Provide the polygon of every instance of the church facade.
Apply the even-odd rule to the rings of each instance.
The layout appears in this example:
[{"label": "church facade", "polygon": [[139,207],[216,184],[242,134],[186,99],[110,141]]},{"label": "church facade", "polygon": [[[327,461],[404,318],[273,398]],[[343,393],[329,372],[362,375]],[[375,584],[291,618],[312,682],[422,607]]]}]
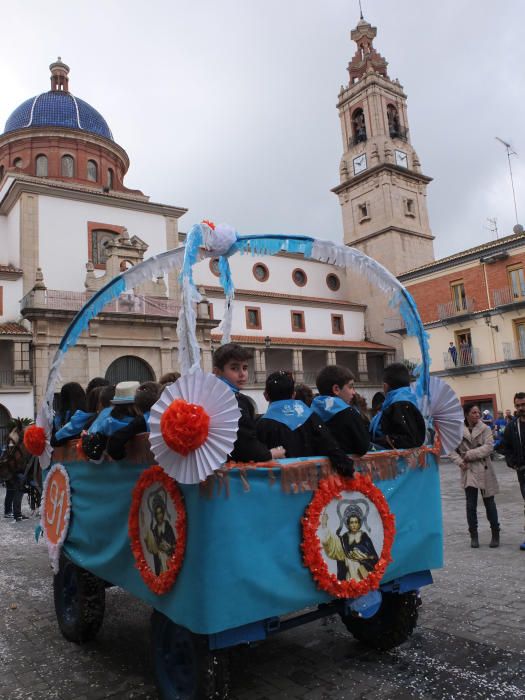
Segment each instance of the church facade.
[{"label": "church facade", "polygon": [[[20,104],[8,119],[0,139],[0,427],[10,415],[32,416],[43,395],[49,366],[65,328],[86,299],[114,275],[145,258],[184,243],[185,235],[179,231],[179,219],[188,212],[184,207],[155,203],[140,191],[126,188],[124,181],[130,160],[100,113],[69,90],[69,67],[59,60],[51,65],[51,89]],[[355,298],[344,270],[295,255],[283,254],[272,257],[234,257],[231,265],[237,290],[232,339],[254,348],[249,391],[261,411],[264,407],[262,393],[265,375],[276,368],[292,369],[297,379],[313,386],[317,371],[327,363],[341,363],[354,371],[359,392],[369,399],[380,387],[383,366],[394,358],[396,344],[383,328],[384,309],[376,298]],[[351,34],[359,47],[349,66],[350,82],[340,93],[338,102],[344,146],[339,185],[334,189],[343,209],[344,241],[383,261],[396,275],[405,260],[411,268],[432,258],[432,240],[425,203],[425,188],[430,179],[424,176],[408,137],[405,97],[399,84],[386,76],[386,63],[371,46],[376,30],[363,20]],[[158,379],[161,374],[178,368],[176,328],[179,300],[177,278],[172,274],[147,283],[115,301],[94,320],[66,361],[62,380],[86,383],[93,376],[104,375],[113,381]],[[222,314],[223,294],[218,283],[217,260],[200,262],[195,275],[205,300],[198,307],[198,335],[205,369],[210,369],[212,349],[221,342],[217,327]]]}]

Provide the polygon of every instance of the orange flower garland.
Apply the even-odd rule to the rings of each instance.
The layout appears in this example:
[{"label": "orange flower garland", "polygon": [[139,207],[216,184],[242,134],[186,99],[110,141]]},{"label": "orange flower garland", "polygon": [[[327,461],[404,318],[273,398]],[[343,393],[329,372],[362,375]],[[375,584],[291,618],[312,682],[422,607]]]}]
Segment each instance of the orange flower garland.
[{"label": "orange flower garland", "polygon": [[183,399],[175,399],[165,411],[162,416],[160,423],[161,433],[166,444],[174,451],[184,456],[200,447],[205,441],[208,435],[210,418],[202,406],[188,403]]},{"label": "orange flower garland", "polygon": [[[338,598],[356,598],[379,588],[380,582],[388,565],[391,561],[391,550],[395,533],[395,521],[384,496],[369,478],[357,474],[352,478],[344,478],[337,476],[332,476],[322,480],[310,503],[302,520],[303,540],[302,547],[304,564],[309,568],[319,588]],[[322,545],[317,534],[321,515],[325,507],[334,499],[340,499],[343,491],[360,492],[374,504],[382,520],[384,537],[382,550],[378,562],[367,578],[361,581],[353,580],[342,581],[329,571],[322,554]]]},{"label": "orange flower garland", "polygon": [[30,454],[34,456],[41,456],[44,451],[46,443],[46,435],[44,430],[41,426],[32,425],[27,427],[24,433],[23,442],[25,447]]},{"label": "orange flower garland", "polygon": [[[157,595],[161,595],[169,591],[173,586],[183,564],[187,537],[187,519],[184,501],[182,493],[176,482],[167,475],[161,467],[153,466],[142,473],[133,491],[128,523],[128,532],[136,567],[147,586]],[[177,514],[175,526],[176,536],[176,542],[174,552],[168,561],[167,570],[157,576],[146,560],[141,542],[139,517],[143,493],[155,482],[163,485],[175,508]]]}]

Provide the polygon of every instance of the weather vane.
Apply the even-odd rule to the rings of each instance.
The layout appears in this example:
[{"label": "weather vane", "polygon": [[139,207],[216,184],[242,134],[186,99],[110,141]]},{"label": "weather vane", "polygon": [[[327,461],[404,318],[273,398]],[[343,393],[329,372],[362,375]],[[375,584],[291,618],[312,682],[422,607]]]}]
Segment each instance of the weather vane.
[{"label": "weather vane", "polygon": [[361,0],[358,0],[359,4],[360,14],[360,19],[362,20],[364,19],[363,15],[362,4]]}]

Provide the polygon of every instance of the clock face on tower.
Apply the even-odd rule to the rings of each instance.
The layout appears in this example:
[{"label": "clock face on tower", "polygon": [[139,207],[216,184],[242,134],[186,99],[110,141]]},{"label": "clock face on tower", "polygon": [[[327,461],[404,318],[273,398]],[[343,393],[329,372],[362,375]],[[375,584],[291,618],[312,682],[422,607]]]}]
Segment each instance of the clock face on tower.
[{"label": "clock face on tower", "polygon": [[353,159],[353,170],[355,176],[367,169],[367,163],[366,152],[358,156]]},{"label": "clock face on tower", "polygon": [[401,167],[408,168],[408,158],[406,153],[400,150],[395,149],[395,159],[396,165],[400,166]]}]

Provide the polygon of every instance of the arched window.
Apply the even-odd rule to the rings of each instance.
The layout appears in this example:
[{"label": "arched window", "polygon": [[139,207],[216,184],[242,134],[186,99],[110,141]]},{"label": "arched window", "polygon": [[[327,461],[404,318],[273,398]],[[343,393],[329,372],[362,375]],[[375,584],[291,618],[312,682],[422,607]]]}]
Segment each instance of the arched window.
[{"label": "arched window", "polygon": [[44,155],[38,155],[36,158],[36,176],[44,177],[48,177],[48,158]]},{"label": "arched window", "polygon": [[71,178],[75,176],[74,170],[75,166],[73,157],[69,155],[64,155],[61,160],[61,176]]},{"label": "arched window", "polygon": [[389,130],[389,134],[391,138],[399,137],[401,133],[400,129],[400,125],[399,114],[396,106],[392,104],[387,104],[387,115]]},{"label": "arched window", "polygon": [[109,190],[113,189],[114,183],[114,175],[113,171],[110,167],[107,172],[107,186]]},{"label": "arched window", "polygon": [[97,163],[93,160],[88,160],[87,165],[87,176],[88,180],[96,182],[98,179],[98,168]]},{"label": "arched window", "polygon": [[20,158],[15,158],[13,162],[13,166],[17,168],[21,168],[22,166],[22,159]]},{"label": "arched window", "polygon": [[7,443],[7,439],[9,434],[9,423],[12,417],[6,407],[0,404],[0,453]]},{"label": "arched window", "polygon": [[367,140],[367,136],[364,113],[362,109],[358,108],[353,112],[352,119],[352,125],[353,139],[356,144]]},{"label": "arched window", "polygon": [[105,378],[113,384],[116,384],[122,381],[138,381],[142,383],[146,381],[155,381],[155,376],[150,366],[143,359],[133,356],[123,356],[112,362],[106,371]]}]

